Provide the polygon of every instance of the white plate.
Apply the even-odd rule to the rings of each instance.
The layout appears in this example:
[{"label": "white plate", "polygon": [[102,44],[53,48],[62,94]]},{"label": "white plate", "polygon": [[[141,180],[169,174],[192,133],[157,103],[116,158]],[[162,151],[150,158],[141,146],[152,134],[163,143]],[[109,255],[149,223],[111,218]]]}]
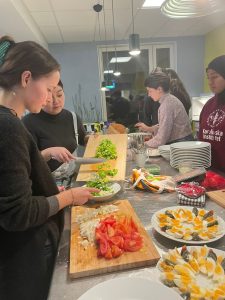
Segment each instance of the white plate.
[{"label": "white plate", "polygon": [[159,151],[166,151],[170,152],[170,145],[162,145],[158,147]]},{"label": "white plate", "polygon": [[[206,287],[206,284],[209,284],[209,280],[204,277],[206,276],[201,275],[199,276],[197,281],[200,287]],[[221,256],[225,257],[225,252],[221,250],[209,247],[208,248],[213,250],[213,251],[217,256]],[[162,257],[158,262],[156,267],[157,267],[156,271],[159,278],[161,273],[162,273],[159,268],[159,265],[162,260]],[[192,249],[198,249],[203,246],[187,246],[187,250],[190,251]],[[171,288],[179,293],[180,293],[180,291],[177,287]],[[177,248],[180,254],[181,248],[182,247],[178,248]]]},{"label": "white plate", "polygon": [[[100,196],[93,196],[92,200],[97,201],[104,201],[108,200],[112,198],[121,190],[121,186],[117,183],[114,183],[110,186],[113,191],[112,193],[106,195]],[[86,188],[86,185],[85,186]]]},{"label": "white plate", "polygon": [[211,146],[211,144],[207,142],[195,141],[185,141],[187,142],[182,142],[174,143],[170,145],[171,149],[173,148],[174,150],[174,148],[179,149],[193,149],[193,148],[197,149],[202,148],[206,148]]},{"label": "white plate", "polygon": [[181,296],[173,290],[167,287],[160,283],[154,282],[144,278],[131,278],[118,278],[109,280],[99,284],[90,289],[80,297],[79,296],[78,300],[147,300],[151,299],[158,300],[182,300]]},{"label": "white plate", "polygon": [[158,224],[158,220],[157,216],[159,213],[163,213],[167,210],[187,209],[192,211],[193,207],[191,206],[172,206],[174,207],[170,207],[164,208],[154,213],[151,220],[152,225],[157,232],[162,235],[170,239],[175,241],[180,242],[187,244],[199,245],[204,244],[210,243],[215,241],[221,238],[225,235],[225,223],[223,219],[217,215],[216,216],[221,230],[221,234],[212,239],[207,240],[195,241],[189,241],[182,239],[177,238],[172,236],[161,230],[161,229]]}]

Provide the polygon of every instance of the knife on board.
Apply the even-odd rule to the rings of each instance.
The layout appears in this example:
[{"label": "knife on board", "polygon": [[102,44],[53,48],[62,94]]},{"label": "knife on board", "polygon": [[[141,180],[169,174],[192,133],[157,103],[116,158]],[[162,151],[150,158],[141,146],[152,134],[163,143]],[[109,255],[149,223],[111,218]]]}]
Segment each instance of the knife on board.
[{"label": "knife on board", "polygon": [[104,158],[87,157],[86,157],[76,157],[75,162],[78,164],[93,164],[102,163],[106,161],[106,159]]}]

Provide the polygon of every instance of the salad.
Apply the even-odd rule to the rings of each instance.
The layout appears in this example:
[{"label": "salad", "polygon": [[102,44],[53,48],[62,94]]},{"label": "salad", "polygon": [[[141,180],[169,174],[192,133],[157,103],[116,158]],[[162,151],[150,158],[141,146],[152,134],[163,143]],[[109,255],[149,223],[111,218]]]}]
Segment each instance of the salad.
[{"label": "salad", "polygon": [[86,185],[88,187],[92,187],[96,188],[100,190],[101,191],[97,193],[93,193],[94,196],[102,196],[113,193],[113,189],[111,187],[111,181],[110,183],[108,177],[112,177],[116,175],[118,170],[116,169],[110,169],[110,165],[106,163],[104,163],[98,166],[98,172],[93,175],[93,179],[87,182]]},{"label": "salad", "polygon": [[98,158],[115,159],[117,158],[117,153],[115,144],[113,144],[111,140],[107,139],[103,139],[100,143],[96,150],[96,154],[95,157]]}]

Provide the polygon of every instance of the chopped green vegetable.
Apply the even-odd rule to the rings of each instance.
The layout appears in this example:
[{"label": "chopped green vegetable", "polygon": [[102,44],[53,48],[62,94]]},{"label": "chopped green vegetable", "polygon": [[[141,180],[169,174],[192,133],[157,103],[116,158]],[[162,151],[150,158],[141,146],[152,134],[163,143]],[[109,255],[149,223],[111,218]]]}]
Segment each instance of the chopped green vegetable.
[{"label": "chopped green vegetable", "polygon": [[[116,169],[110,169],[110,165],[106,163],[104,163],[100,165],[99,164],[97,173],[94,175],[94,179],[87,182],[86,185],[88,187],[93,187],[98,189],[101,191],[107,191],[112,192],[111,185],[111,183],[109,183],[109,179],[107,178],[108,176],[112,177],[116,175],[118,170]],[[93,193],[93,195],[98,196],[99,196],[101,192],[99,193]]]},{"label": "chopped green vegetable", "polygon": [[100,143],[96,150],[96,154],[95,157],[100,158],[112,159],[116,159],[117,157],[117,153],[115,144],[113,144],[111,140],[107,139],[103,139]]}]

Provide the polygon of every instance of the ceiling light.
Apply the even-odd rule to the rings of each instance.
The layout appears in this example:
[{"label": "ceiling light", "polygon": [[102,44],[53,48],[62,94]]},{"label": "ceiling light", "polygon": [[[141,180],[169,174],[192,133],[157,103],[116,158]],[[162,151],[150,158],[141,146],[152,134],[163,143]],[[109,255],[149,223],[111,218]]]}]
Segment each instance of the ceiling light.
[{"label": "ceiling light", "polygon": [[131,57],[130,56],[128,57],[115,57],[111,58],[110,63],[124,63],[130,61]]},{"label": "ceiling light", "polygon": [[224,2],[224,0],[203,0],[199,1],[193,0],[167,0],[162,4],[161,9],[162,13],[171,18],[193,18],[205,16],[221,11],[225,9]]},{"label": "ceiling light", "polygon": [[133,56],[135,56],[139,55],[141,51],[140,50],[140,41],[139,34],[135,34],[134,31],[134,21],[133,4],[133,0],[132,1],[132,18],[133,32],[134,33],[130,34],[129,39],[129,54]]},{"label": "ceiling light", "polygon": [[139,55],[141,51],[140,50],[140,44],[139,35],[137,34],[130,34],[129,39],[129,50],[130,48],[129,54],[133,56],[135,56]]},{"label": "ceiling light", "polygon": [[165,0],[145,0],[145,1],[142,6],[142,8],[159,8]]},{"label": "ceiling light", "polygon": [[116,71],[112,74],[115,74],[113,75],[117,77],[121,75],[121,72],[117,70],[118,71]]},{"label": "ceiling light", "polygon": [[113,70],[104,70],[104,74],[112,74],[113,72]]}]

